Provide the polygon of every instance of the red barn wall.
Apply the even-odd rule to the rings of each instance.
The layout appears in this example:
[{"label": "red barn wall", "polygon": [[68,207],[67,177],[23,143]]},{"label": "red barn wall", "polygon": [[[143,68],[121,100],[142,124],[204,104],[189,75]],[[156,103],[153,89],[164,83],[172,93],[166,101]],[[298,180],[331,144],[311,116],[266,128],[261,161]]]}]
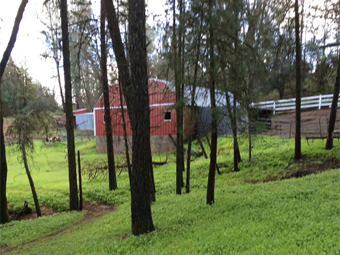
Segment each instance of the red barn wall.
[{"label": "red barn wall", "polygon": [[[159,106],[155,107],[150,107],[150,136],[157,136],[161,135],[166,136],[169,134],[176,135],[176,113],[174,107],[164,106]],[[122,118],[121,109],[110,109],[111,117],[111,121],[113,136],[124,136],[123,127],[123,123]],[[96,125],[95,129],[96,133],[95,136],[105,136],[104,109],[96,109],[95,112]],[[126,123],[127,135],[130,136],[132,135],[131,127],[128,114],[126,109],[124,109],[124,114]],[[171,111],[171,121],[164,121],[164,115],[166,111]]]},{"label": "red barn wall", "polygon": [[[176,112],[174,106],[176,100],[176,96],[169,88],[165,82],[160,81],[150,80],[149,83],[149,96],[150,118],[150,124],[151,146],[154,152],[157,151],[165,151],[174,149],[174,145],[168,136],[170,134],[175,137],[176,135]],[[114,145],[116,150],[120,151],[124,146],[122,137],[124,136],[121,109],[121,104],[119,94],[119,85],[115,84],[109,88],[110,92],[110,111],[112,122],[112,128],[114,139]],[[97,150],[104,152],[106,152],[105,143],[104,107],[103,97],[101,96],[94,108],[95,124],[95,134],[97,141]],[[131,127],[127,111],[125,99],[123,97],[122,101],[124,109],[125,120],[127,125],[127,135],[130,136],[132,135]],[[165,120],[164,117],[166,111],[171,111],[171,120]],[[189,119],[188,114],[185,114],[184,121],[189,123]],[[188,127],[186,124],[183,126]]]}]

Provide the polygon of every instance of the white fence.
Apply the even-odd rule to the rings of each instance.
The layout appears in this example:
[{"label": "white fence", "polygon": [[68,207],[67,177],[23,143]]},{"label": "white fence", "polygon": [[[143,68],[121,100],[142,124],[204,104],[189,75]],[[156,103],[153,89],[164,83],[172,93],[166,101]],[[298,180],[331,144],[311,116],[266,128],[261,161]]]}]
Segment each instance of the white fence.
[{"label": "white fence", "polygon": [[[251,107],[256,108],[272,110],[274,115],[277,111],[286,111],[295,110],[295,98],[290,98],[292,99],[286,99],[271,101],[265,101],[251,104]],[[320,109],[323,107],[331,107],[333,96],[333,94],[329,94],[327,95],[312,96],[306,97],[302,97],[301,100],[301,109],[313,108],[317,108]],[[340,105],[340,93],[339,95],[338,108]]]}]

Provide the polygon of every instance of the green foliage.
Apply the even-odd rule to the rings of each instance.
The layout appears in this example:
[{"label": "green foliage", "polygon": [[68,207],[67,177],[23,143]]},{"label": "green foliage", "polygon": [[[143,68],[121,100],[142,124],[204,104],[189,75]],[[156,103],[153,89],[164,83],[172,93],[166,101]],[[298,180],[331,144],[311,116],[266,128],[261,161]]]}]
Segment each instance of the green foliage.
[{"label": "green foliage", "polygon": [[[247,139],[240,137],[240,147],[243,160],[240,164],[241,171],[237,173],[232,172],[232,139],[224,136],[218,140],[219,150],[218,163],[223,174],[216,176],[216,203],[211,206],[205,204],[206,187],[209,161],[201,157],[192,162],[192,184],[191,193],[179,196],[175,195],[175,157],[172,153],[167,156],[169,164],[154,167],[157,200],[152,207],[156,232],[138,237],[132,236],[130,232],[130,198],[127,173],[123,172],[118,178],[118,191],[109,191],[107,181],[89,181],[85,179],[83,184],[85,200],[95,201],[117,205],[117,210],[107,215],[73,227],[52,239],[38,240],[43,236],[56,231],[78,220],[82,216],[76,212],[69,217],[65,214],[17,223],[11,223],[0,229],[1,242],[10,246],[26,242],[30,232],[38,233],[28,240],[38,239],[34,242],[8,254],[182,254],[307,254],[339,254],[340,245],[338,241],[340,204],[338,195],[340,191],[338,183],[340,175],[339,169],[296,179],[259,184],[246,184],[244,180],[260,180],[270,176],[283,176],[285,172],[299,167],[299,163],[293,162],[294,141],[275,137],[258,136],[253,139],[253,162],[246,162]],[[61,210],[67,209],[68,197],[66,146],[63,142],[50,147],[37,142],[35,151],[39,156],[35,160],[33,173],[42,204]],[[16,162],[16,152],[12,149],[8,149],[9,171],[8,187],[9,203],[20,207],[29,191],[27,181],[20,175],[22,171]],[[317,140],[309,144],[302,140],[303,155],[306,161],[322,162],[328,158],[340,158],[340,144],[335,140],[335,148],[330,151],[324,150],[324,141]],[[106,155],[95,152],[95,146],[93,141],[77,141],[76,146],[82,153],[82,160],[106,159]],[[152,155],[154,161],[165,160],[166,153]],[[199,150],[198,144],[193,143],[194,150]]]},{"label": "green foliage", "polygon": [[2,82],[2,86],[1,90],[3,103],[4,107],[4,117],[12,116],[21,112],[25,106],[27,111],[36,108],[46,111],[54,111],[58,109],[58,106],[55,100],[54,93],[49,91],[49,89],[34,81],[29,75],[26,69],[22,67],[17,66],[11,58],[6,68]]}]

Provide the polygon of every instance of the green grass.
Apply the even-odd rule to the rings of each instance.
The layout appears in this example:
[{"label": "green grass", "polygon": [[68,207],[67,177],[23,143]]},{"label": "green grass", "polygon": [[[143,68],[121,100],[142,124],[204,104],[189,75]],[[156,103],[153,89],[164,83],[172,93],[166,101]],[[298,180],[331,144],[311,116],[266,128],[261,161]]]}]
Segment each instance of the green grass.
[{"label": "green grass", "polygon": [[[250,164],[247,160],[247,139],[240,139],[241,156],[243,160],[240,165],[241,172],[233,173],[232,138],[224,137],[219,139],[219,151],[218,162],[221,166],[222,175],[216,175],[215,204],[209,207],[205,203],[206,187],[209,162],[202,157],[192,163],[191,193],[175,196],[175,157],[172,153],[168,155],[169,164],[154,168],[157,196],[157,202],[152,205],[153,217],[157,231],[138,237],[131,236],[130,227],[130,199],[127,173],[123,172],[118,179],[119,191],[108,191],[107,181],[84,181],[84,195],[86,200],[115,204],[117,211],[76,226],[49,240],[39,240],[44,236],[69,226],[82,217],[81,213],[64,213],[33,220],[9,223],[0,228],[0,244],[12,247],[32,240],[36,241],[14,250],[10,254],[130,254],[307,254],[340,254],[340,244],[338,239],[340,231],[340,187],[339,183],[340,173],[338,169],[301,178],[260,184],[246,184],[245,180],[260,180],[270,176],[283,176],[288,169],[297,169],[300,164],[293,161],[294,149],[294,140],[259,136],[253,139],[253,159]],[[37,143],[34,156],[35,162],[31,167],[41,203],[60,211],[65,210],[68,206],[68,190],[67,167],[65,143],[46,148],[42,143]],[[22,206],[24,199],[33,205],[27,179],[21,165],[17,163],[17,153],[12,148],[7,151],[9,167],[8,190],[9,203],[16,208]],[[302,140],[303,154],[306,162],[314,161],[319,163],[328,158],[340,158],[340,143],[335,139],[335,148],[329,152],[324,150],[324,141],[316,141],[308,145]],[[81,150],[83,160],[105,159],[107,155],[99,154],[95,151],[94,141],[78,141],[76,147]],[[165,153],[153,155],[155,161],[164,160]],[[198,145],[194,143],[194,149],[199,150]]]}]

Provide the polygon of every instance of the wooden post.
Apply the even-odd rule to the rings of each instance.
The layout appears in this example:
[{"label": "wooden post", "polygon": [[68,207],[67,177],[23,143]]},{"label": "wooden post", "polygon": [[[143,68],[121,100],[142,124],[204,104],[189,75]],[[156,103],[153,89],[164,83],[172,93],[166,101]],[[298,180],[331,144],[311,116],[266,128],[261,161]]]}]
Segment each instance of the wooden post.
[{"label": "wooden post", "polygon": [[82,186],[81,169],[81,163],[80,156],[80,152],[78,149],[78,167],[79,183],[79,211],[82,211],[83,207],[82,190]]}]

